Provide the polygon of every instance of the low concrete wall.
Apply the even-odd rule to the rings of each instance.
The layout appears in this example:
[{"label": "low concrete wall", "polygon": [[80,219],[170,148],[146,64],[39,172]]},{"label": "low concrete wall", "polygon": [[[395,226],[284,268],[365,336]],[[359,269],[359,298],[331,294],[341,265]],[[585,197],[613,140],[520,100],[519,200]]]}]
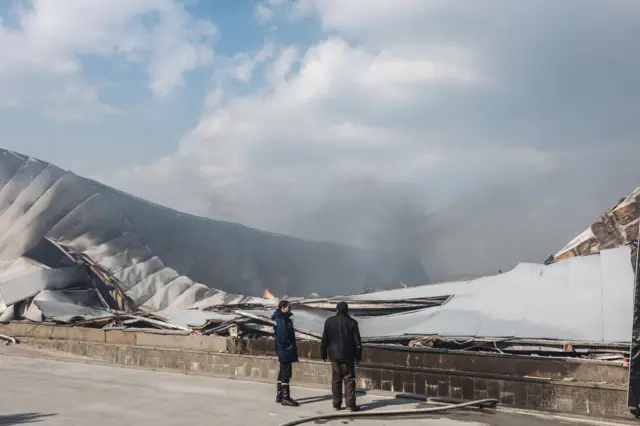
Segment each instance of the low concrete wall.
[{"label": "low concrete wall", "polygon": [[[569,379],[584,382],[626,385],[628,378],[628,368],[619,363],[567,358],[537,357],[462,351],[450,351],[438,349],[397,347],[379,345],[366,347],[363,354],[363,363],[383,367],[405,368],[412,370],[419,370],[437,374],[445,372],[456,372],[462,375],[482,376],[487,378],[508,376],[512,377],[563,380]],[[269,340],[237,341],[238,348],[234,348],[235,341],[228,342],[229,352],[253,355],[274,356],[273,341]],[[301,357],[312,359],[320,359],[319,343],[298,342],[298,352]]]},{"label": "low concrete wall", "polygon": [[188,336],[176,335],[168,335],[117,330],[105,330],[76,327],[14,322],[12,323],[0,324],[0,333],[20,338],[67,340],[102,343],[172,348],[218,352],[227,352],[227,338],[216,336],[206,336],[192,335]]},{"label": "low concrete wall", "polygon": [[[626,368],[618,365],[571,360],[549,359],[470,353],[380,348],[366,348],[364,361],[358,368],[358,387],[368,389],[461,399],[497,398],[504,405],[516,408],[553,411],[598,417],[621,418],[630,417],[626,402]],[[118,331],[107,331],[65,327],[13,323],[0,326],[0,332],[21,338],[24,344],[83,356],[111,364],[230,376],[248,379],[255,378],[276,380],[278,361],[268,354],[274,344],[269,341],[241,341],[219,337],[203,336],[180,336]],[[294,382],[329,386],[331,373],[329,364],[312,359],[317,349],[315,345],[300,342],[300,354],[305,357],[294,368]]]}]

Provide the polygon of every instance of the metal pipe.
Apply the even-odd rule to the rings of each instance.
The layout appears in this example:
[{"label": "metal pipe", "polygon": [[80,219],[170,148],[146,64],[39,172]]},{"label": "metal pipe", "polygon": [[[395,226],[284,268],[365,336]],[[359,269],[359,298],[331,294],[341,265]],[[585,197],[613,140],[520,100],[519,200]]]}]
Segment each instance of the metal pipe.
[{"label": "metal pipe", "polygon": [[354,412],[325,414],[299,419],[280,425],[283,426],[294,426],[310,422],[321,420],[330,420],[346,418],[374,417],[397,418],[402,418],[411,417],[422,414],[428,414],[439,413],[469,407],[495,406],[499,401],[495,399],[484,399],[455,404],[418,409],[395,410]]},{"label": "metal pipe", "polygon": [[0,339],[8,341],[13,344],[17,344],[18,342],[16,338],[9,336],[1,334],[0,335]]}]

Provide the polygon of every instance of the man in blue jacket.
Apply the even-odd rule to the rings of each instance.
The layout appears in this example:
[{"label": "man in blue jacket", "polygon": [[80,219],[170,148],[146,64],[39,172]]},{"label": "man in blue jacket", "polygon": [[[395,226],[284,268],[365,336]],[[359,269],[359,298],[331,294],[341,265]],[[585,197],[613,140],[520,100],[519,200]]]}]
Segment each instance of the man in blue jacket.
[{"label": "man in blue jacket", "polygon": [[280,364],[280,368],[277,381],[277,393],[276,402],[286,406],[291,406],[295,407],[299,405],[296,401],[291,398],[290,387],[290,381],[292,374],[292,363],[298,362],[297,347],[296,342],[295,331],[292,319],[291,306],[287,300],[280,301],[277,309],[272,316],[274,323],[275,350]]}]

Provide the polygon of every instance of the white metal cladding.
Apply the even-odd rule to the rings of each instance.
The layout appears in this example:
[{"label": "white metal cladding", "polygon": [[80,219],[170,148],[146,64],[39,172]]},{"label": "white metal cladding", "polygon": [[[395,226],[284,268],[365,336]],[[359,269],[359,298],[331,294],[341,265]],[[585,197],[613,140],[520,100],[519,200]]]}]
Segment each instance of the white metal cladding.
[{"label": "white metal cladding", "polygon": [[[573,258],[547,266],[527,263],[520,264],[511,271],[498,275],[479,278],[474,280],[408,288],[341,298],[348,301],[378,300],[382,301],[453,295],[446,304],[411,312],[377,317],[358,318],[362,336],[366,338],[432,334],[452,338],[478,337],[483,338],[551,339],[555,340],[612,343],[629,342],[631,333],[633,278],[629,247],[610,249],[591,256]],[[294,316],[295,325],[321,334],[326,314],[322,311],[296,310]],[[267,316],[269,311],[253,311]]]},{"label": "white metal cladding", "polygon": [[[633,272],[630,260],[630,248],[625,247],[602,251],[600,255],[573,258],[547,266],[531,264],[521,264],[507,273],[473,280],[463,285],[464,290],[460,291],[460,283],[438,285],[442,295],[456,293],[451,300],[443,306],[381,318],[367,318],[361,320],[365,335],[436,334],[443,336],[536,339],[546,339],[601,342],[630,342],[632,314]],[[432,288],[423,287],[412,289],[415,297],[433,296]]]}]

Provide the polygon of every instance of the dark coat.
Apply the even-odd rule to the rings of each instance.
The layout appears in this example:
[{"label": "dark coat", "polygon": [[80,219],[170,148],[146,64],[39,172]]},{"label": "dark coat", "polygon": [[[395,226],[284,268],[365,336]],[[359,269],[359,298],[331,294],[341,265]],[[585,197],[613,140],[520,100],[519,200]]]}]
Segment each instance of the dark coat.
[{"label": "dark coat", "polygon": [[298,361],[297,347],[294,326],[291,318],[292,312],[284,313],[277,309],[272,316],[275,323],[274,328],[275,350],[280,363],[292,363]]},{"label": "dark coat", "polygon": [[362,346],[358,323],[345,312],[343,312],[327,319],[325,323],[321,345],[321,358],[333,361],[339,361],[348,363],[361,361],[362,357]]}]

